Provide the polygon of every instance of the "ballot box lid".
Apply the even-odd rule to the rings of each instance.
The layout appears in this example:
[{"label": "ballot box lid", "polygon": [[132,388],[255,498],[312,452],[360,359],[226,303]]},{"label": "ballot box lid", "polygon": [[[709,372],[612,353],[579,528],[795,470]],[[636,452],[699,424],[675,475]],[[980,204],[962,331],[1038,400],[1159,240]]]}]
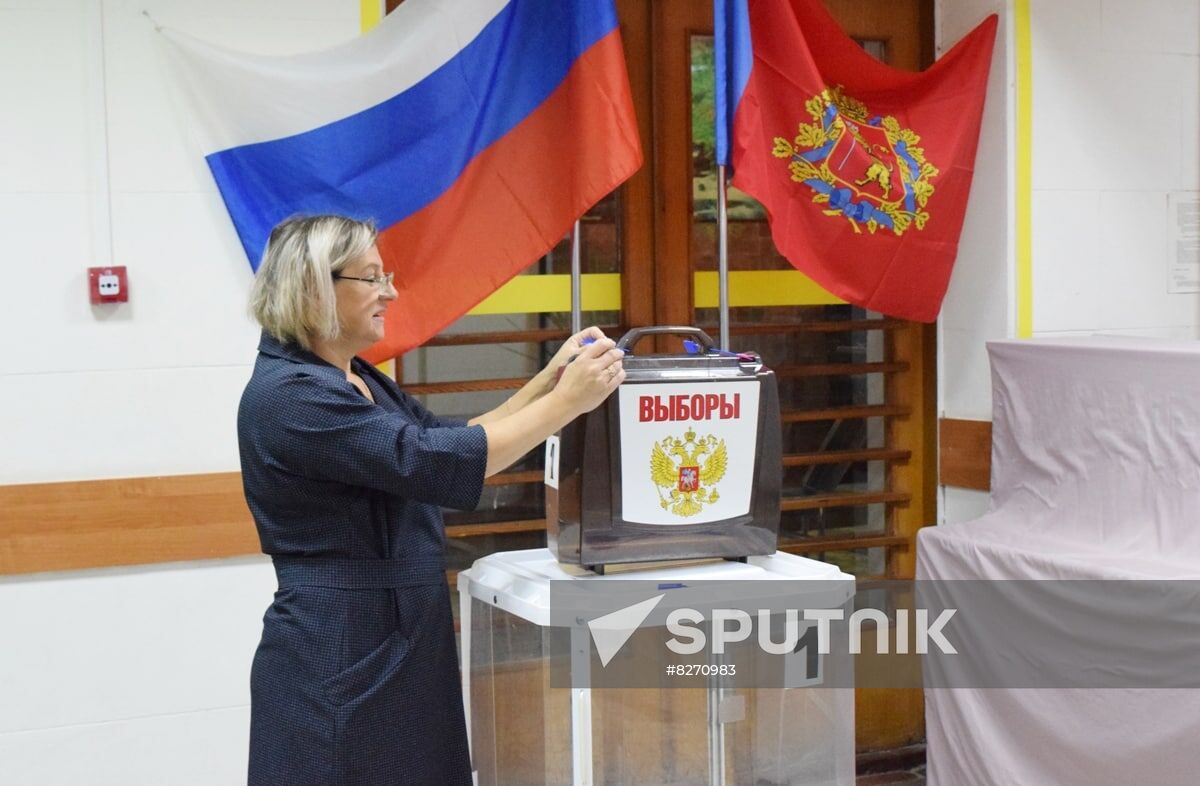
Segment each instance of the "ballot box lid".
[{"label": "ballot box lid", "polygon": [[737,599],[743,603],[754,599],[770,601],[771,582],[779,582],[776,597],[789,603],[797,602],[797,582],[809,582],[810,591],[802,592],[804,608],[835,608],[845,603],[854,593],[854,577],[841,571],[837,566],[780,551],[768,556],[751,556],[744,562],[715,559],[613,566],[602,576],[579,566],[560,563],[547,548],[496,553],[479,559],[470,568],[457,574],[460,595],[472,597],[543,627],[551,625],[550,590],[553,581],[601,582],[606,592],[621,593],[621,583],[652,581],[673,589],[681,604],[698,607],[697,594],[687,592],[687,582],[744,582],[746,596]]}]

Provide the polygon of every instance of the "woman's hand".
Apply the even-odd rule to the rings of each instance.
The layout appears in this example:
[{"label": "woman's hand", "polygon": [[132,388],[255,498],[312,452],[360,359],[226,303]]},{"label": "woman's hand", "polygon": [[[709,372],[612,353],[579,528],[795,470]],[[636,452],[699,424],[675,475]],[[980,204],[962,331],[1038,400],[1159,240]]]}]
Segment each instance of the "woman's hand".
[{"label": "woman's hand", "polygon": [[[572,337],[542,373],[551,375],[549,385],[553,386],[549,393],[535,396],[506,414],[495,411],[471,422],[482,425],[487,435],[488,452],[485,476],[489,477],[502,471],[575,418],[597,407],[625,380],[625,373],[622,366],[623,352],[615,348],[615,343],[596,328],[590,328]],[[559,367],[563,370],[557,385],[553,385],[553,376]],[[590,337],[596,340],[583,346],[582,339]],[[533,382],[516,395],[522,395]]]},{"label": "woman's hand", "polygon": [[593,326],[579,332],[569,337],[547,365],[514,395],[498,407],[471,419],[469,425],[484,424],[491,423],[519,412],[531,403],[535,402],[553,390],[559,377],[569,361],[583,350],[585,338],[595,341],[607,340],[603,331]]},{"label": "woman's hand", "polygon": [[[575,415],[591,411],[606,399],[626,378],[622,363],[624,353],[617,349],[614,341],[605,337],[595,328],[588,328],[599,333],[599,338],[578,350],[573,361],[567,362],[554,392]],[[576,340],[593,334],[583,331],[571,339]]]},{"label": "woman's hand", "polygon": [[568,338],[548,363],[543,371],[551,388],[564,368],[571,358],[579,354],[585,346],[583,340],[587,338],[599,341],[607,338],[601,329],[594,326],[590,326]]}]

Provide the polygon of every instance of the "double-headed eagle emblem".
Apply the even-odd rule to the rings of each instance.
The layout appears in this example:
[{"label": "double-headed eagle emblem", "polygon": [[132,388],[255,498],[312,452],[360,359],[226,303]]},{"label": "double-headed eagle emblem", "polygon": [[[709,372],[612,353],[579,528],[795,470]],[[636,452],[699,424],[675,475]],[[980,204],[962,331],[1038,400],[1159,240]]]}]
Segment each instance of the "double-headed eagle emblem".
[{"label": "double-headed eagle emblem", "polygon": [[667,437],[653,445],[650,460],[651,478],[659,494],[661,507],[679,516],[686,517],[700,513],[705,504],[715,503],[720,497],[714,485],[724,477],[727,467],[727,454],[725,442],[712,435],[700,438],[690,428],[682,439]]}]

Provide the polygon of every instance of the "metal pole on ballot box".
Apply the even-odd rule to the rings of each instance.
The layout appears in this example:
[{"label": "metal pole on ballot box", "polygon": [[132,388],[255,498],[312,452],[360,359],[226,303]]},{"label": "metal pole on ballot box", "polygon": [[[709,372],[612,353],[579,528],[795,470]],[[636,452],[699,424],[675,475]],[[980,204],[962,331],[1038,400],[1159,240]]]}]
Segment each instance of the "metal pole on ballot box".
[{"label": "metal pole on ballot box", "polygon": [[[730,338],[728,276],[728,227],[726,165],[720,164],[717,168],[718,271],[719,299],[719,347],[728,351],[731,347]],[[725,735],[720,713],[723,692],[715,669],[714,675],[708,679],[708,722],[709,786],[722,786],[726,783],[725,770]],[[710,659],[718,656],[710,655]]]},{"label": "metal pole on ballot box", "polygon": [[571,335],[577,334],[582,329],[581,276],[581,253],[580,222],[577,218],[573,226],[571,248]]},{"label": "metal pole on ballot box", "polygon": [[[726,786],[726,772],[725,741],[724,726],[721,716],[721,709],[724,696],[724,691],[719,673],[725,656],[708,653],[708,664],[712,673],[706,678],[708,733],[709,771],[708,786]],[[711,641],[712,623],[709,627]]]},{"label": "metal pole on ballot box", "polygon": [[719,345],[722,349],[729,350],[730,346],[728,273],[728,230],[726,166],[722,164],[717,167],[718,237],[719,314]]}]

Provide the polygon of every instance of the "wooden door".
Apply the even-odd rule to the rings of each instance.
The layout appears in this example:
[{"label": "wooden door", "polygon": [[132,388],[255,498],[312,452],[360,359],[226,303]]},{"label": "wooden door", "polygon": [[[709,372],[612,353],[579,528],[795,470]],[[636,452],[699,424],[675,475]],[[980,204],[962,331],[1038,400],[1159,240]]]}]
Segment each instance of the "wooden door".
[{"label": "wooden door", "polygon": [[[929,326],[890,319],[838,301],[795,270],[775,251],[761,206],[735,189],[730,196],[729,251],[732,348],[757,350],[779,376],[784,440],[784,493],[780,549],[835,563],[861,578],[913,578],[916,529],[934,521],[934,330]],[[656,0],[652,4],[655,196],[655,319],[716,329],[716,176],[712,145],[712,3],[690,0]],[[828,0],[827,5],[845,29],[872,54],[894,66],[915,70],[932,60],[932,3],[921,0]],[[923,705],[920,690],[859,690],[857,720],[859,749],[893,748],[923,738]]]},{"label": "wooden door", "polygon": [[[861,578],[912,578],[917,528],[935,521],[933,327],[886,318],[840,302],[795,271],[775,250],[760,206],[736,192],[731,197],[730,245],[732,348],[757,350],[778,374],[783,411],[784,489],[780,549],[835,563]],[[585,321],[616,335],[631,327],[655,324],[698,324],[717,336],[715,178],[711,146],[712,10],[711,0],[616,0],[646,164],[634,177],[585,216],[583,223]],[[566,277],[570,249],[566,241],[474,312],[397,364],[397,377],[437,413],[467,415],[494,407],[536,371],[567,333]],[[450,566],[457,569],[492,551],[544,546],[541,451],[535,451],[511,470],[489,480],[479,511],[447,515]],[[932,60],[932,0],[825,0],[844,28],[874,55],[898,67],[916,69]],[[857,704],[859,749],[892,748],[923,737],[923,711],[920,690],[859,690]]]}]

